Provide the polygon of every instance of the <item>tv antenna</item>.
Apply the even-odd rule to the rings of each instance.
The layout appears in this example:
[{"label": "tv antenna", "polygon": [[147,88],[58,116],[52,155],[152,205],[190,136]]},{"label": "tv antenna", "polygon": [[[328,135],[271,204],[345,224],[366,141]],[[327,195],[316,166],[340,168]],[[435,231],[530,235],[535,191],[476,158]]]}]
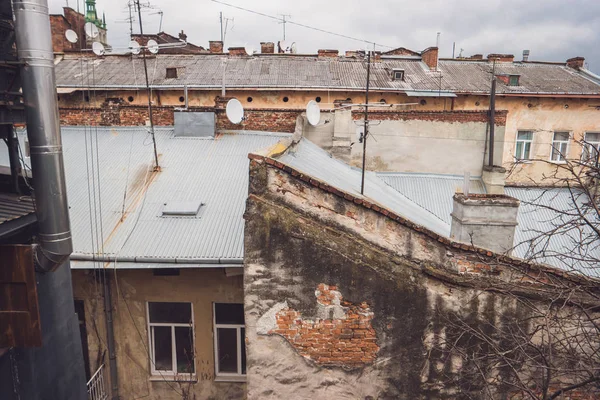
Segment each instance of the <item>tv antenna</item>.
[{"label": "tv antenna", "polygon": [[95,55],[99,56],[103,56],[105,53],[105,49],[103,45],[99,42],[93,42],[92,46],[92,50]]},{"label": "tv antenna", "polygon": [[244,119],[244,109],[240,101],[234,98],[234,99],[229,100],[226,106],[226,113],[227,117],[231,123],[236,124],[240,124]]},{"label": "tv antenna", "polygon": [[223,16],[223,12],[220,12],[220,16],[219,17],[220,21],[221,39],[224,49],[225,47],[225,39],[228,28],[229,21],[231,21],[232,25],[231,29],[233,29],[233,25],[234,19],[232,18],[224,18]]},{"label": "tv antenna", "polygon": [[65,36],[68,42],[69,41],[71,43],[77,43],[78,39],[78,36],[76,32],[70,29],[69,29],[65,31]]},{"label": "tv antenna", "polygon": [[285,42],[286,38],[286,28],[287,18],[291,18],[291,15],[287,14],[277,14],[281,16],[281,22],[278,22],[283,25],[283,39]]},{"label": "tv antenna", "polygon": [[367,140],[369,133],[368,105],[369,98],[370,78],[371,53],[367,51],[367,68],[366,87],[365,96],[364,119],[364,131],[361,136],[359,140],[363,145],[362,165],[361,184],[361,195],[364,195],[364,181],[365,177],[366,157],[366,148]]},{"label": "tv antenna", "polygon": [[153,13],[147,14],[150,15],[160,15],[159,29],[158,30],[159,33],[162,32],[162,28],[163,16],[164,12],[161,10],[158,11]]},{"label": "tv antenna", "polygon": [[297,52],[297,46],[295,42],[293,42],[290,47],[290,53],[292,54],[296,54]]},{"label": "tv antenna", "polygon": [[84,26],[85,35],[92,39],[96,39],[99,35],[99,31],[97,27],[94,23],[90,22],[86,22]]}]

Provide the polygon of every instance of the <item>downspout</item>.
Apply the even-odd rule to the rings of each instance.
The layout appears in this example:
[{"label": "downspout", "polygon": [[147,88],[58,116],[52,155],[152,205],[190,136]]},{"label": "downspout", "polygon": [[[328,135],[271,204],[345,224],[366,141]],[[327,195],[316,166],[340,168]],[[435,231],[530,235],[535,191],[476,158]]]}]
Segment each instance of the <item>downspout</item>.
[{"label": "downspout", "polygon": [[119,400],[118,387],[118,380],[115,345],[113,320],[111,291],[110,274],[104,273],[103,276],[104,296],[105,320],[107,335],[107,345],[109,353],[109,365],[111,389],[111,400]]},{"label": "downspout", "polygon": [[52,271],[68,260],[72,247],[59,120],[54,68],[54,60],[47,0],[13,0],[13,6],[18,57],[24,64],[20,70],[27,125],[27,133],[30,146],[30,150],[36,211],[39,227],[39,245],[35,245],[35,259],[37,268],[45,272]]}]

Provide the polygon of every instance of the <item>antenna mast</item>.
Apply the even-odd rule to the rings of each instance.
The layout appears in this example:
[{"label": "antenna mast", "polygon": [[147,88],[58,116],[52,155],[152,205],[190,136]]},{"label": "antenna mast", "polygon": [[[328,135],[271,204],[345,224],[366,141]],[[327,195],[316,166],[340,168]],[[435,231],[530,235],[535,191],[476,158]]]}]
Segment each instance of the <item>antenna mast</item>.
[{"label": "antenna mast", "polygon": [[367,52],[367,77],[365,97],[364,127],[364,131],[361,138],[363,145],[362,170],[361,183],[361,195],[365,194],[364,193],[365,167],[366,165],[366,146],[368,134],[369,127],[368,110],[369,92],[370,82],[370,68],[371,52]]},{"label": "antenna mast", "polygon": [[[160,168],[158,159],[156,143],[153,120],[152,106],[151,93],[149,81],[148,73],[145,50],[143,48],[142,52],[142,56],[144,68],[148,101],[149,117],[150,125],[150,129],[153,142],[154,151],[155,165],[154,170],[159,172]],[[138,15],[140,30],[140,35],[142,43],[144,43],[144,37],[142,20],[140,3],[139,0],[134,0],[138,10]]]},{"label": "antenna mast", "polygon": [[285,42],[286,38],[286,24],[287,22],[286,17],[292,18],[291,17],[291,15],[287,14],[279,14],[282,18],[280,24],[283,24],[283,39]]}]

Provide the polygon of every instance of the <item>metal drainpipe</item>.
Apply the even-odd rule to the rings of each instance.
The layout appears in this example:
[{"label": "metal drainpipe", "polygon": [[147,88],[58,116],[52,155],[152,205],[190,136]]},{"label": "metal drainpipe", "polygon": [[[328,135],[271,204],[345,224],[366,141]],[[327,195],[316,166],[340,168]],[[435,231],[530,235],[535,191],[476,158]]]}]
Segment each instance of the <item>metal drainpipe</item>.
[{"label": "metal drainpipe", "polygon": [[26,115],[27,131],[30,145],[31,161],[36,211],[39,227],[38,239],[40,243],[36,247],[35,255],[37,267],[45,272],[52,271],[65,262],[72,251],[72,247],[59,121],[59,114],[56,93],[53,50],[47,0],[12,0],[15,20],[16,40],[19,60],[25,62],[20,71]]},{"label": "metal drainpipe", "polygon": [[119,400],[119,393],[118,380],[115,345],[113,320],[110,275],[105,273],[102,278],[103,279],[104,295],[105,321],[107,333],[107,345],[109,353],[109,365],[111,389],[111,400]]}]

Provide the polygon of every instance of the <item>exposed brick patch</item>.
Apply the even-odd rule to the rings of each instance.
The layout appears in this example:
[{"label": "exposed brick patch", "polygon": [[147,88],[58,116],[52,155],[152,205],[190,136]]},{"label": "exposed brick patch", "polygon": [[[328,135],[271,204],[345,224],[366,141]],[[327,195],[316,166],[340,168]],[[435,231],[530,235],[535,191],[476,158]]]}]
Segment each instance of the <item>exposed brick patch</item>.
[{"label": "exposed brick patch", "polygon": [[379,349],[376,332],[372,326],[373,313],[367,303],[355,304],[343,300],[341,294],[336,287],[320,283],[315,293],[319,307],[337,317],[329,319],[304,320],[298,311],[286,307],[276,313],[276,328],[268,333],[281,335],[303,356],[313,361],[319,365],[331,367],[358,368],[372,363],[376,360]]},{"label": "exposed brick patch", "polygon": [[[477,122],[486,123],[489,119],[487,111],[420,111],[416,110],[398,111],[391,111],[382,110],[378,111],[369,111],[369,119],[374,120],[414,120],[440,122],[455,122],[460,123]],[[504,110],[498,110],[495,115],[496,125],[505,127],[508,111]],[[352,111],[354,121],[364,118],[364,113],[357,111]]]}]

